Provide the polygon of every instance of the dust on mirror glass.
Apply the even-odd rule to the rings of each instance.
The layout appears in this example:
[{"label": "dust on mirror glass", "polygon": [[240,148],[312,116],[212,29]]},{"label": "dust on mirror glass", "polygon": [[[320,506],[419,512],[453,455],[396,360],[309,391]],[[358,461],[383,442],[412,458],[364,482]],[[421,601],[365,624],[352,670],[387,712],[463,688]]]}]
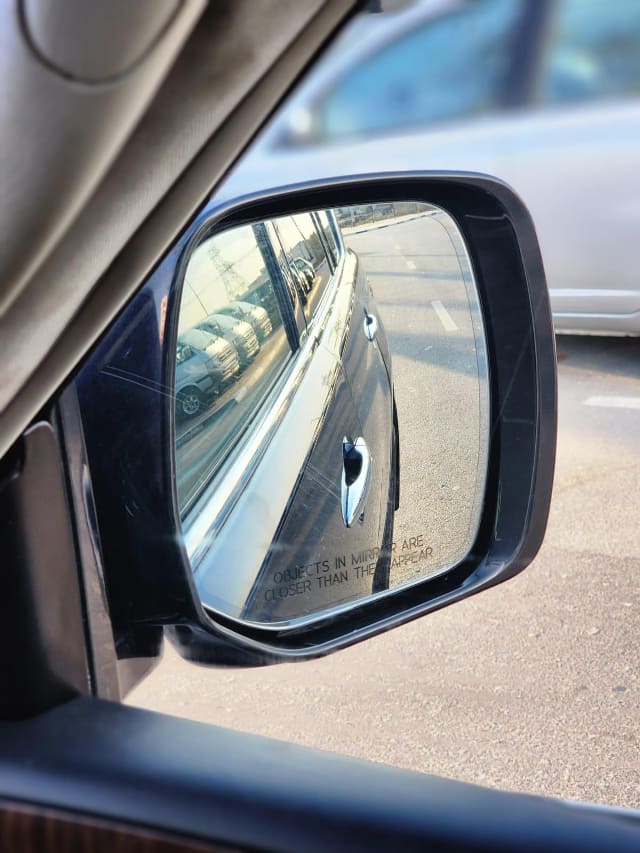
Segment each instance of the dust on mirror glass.
[{"label": "dust on mirror glass", "polygon": [[489,394],[486,345],[479,299],[464,242],[452,218],[441,209],[417,202],[394,202],[307,212],[215,230],[203,238],[187,260],[177,323],[175,394],[175,462],[178,499],[186,546],[204,607],[225,616],[267,627],[295,626],[331,614],[374,596],[435,576],[460,563],[471,550],[479,525],[489,446]]}]

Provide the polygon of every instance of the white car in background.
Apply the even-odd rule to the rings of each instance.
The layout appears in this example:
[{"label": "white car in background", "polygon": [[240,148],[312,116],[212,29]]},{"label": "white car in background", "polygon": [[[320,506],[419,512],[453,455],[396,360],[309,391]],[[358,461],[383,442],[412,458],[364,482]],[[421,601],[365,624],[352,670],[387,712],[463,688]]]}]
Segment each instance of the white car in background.
[{"label": "white car in background", "polygon": [[523,199],[533,216],[545,261],[556,330],[640,335],[640,11],[637,0],[489,0],[428,0],[384,16],[370,15],[360,20],[359,40],[337,41],[306,85],[302,85],[229,180],[229,188],[271,186],[344,172],[347,162],[354,172],[419,168],[428,163],[431,170],[459,168],[495,175],[510,184]]}]

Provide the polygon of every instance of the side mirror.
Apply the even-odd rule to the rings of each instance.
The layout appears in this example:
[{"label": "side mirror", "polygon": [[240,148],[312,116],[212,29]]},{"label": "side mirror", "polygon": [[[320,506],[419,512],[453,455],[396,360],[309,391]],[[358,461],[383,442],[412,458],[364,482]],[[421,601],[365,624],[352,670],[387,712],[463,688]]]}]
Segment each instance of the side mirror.
[{"label": "side mirror", "polygon": [[[329,652],[466,597],[515,575],[533,559],[543,538],[550,500],[555,453],[556,389],[554,337],[542,263],[531,219],[519,199],[502,183],[481,175],[429,173],[367,176],[287,188],[222,204],[213,201],[192,223],[84,365],[75,381],[89,460],[112,622],[124,634],[152,626],[165,628],[184,656],[204,663],[264,663],[307,658]],[[202,408],[194,418],[178,419],[175,410],[176,339],[223,305],[235,302],[261,304],[269,317],[247,319],[244,367],[226,375],[224,353],[201,377]],[[304,301],[287,276],[286,257],[304,257],[308,267]],[[168,303],[164,329],[158,329],[160,314],[140,306]],[[115,452],[104,453],[106,435]],[[136,383],[121,381],[135,370]]]}]

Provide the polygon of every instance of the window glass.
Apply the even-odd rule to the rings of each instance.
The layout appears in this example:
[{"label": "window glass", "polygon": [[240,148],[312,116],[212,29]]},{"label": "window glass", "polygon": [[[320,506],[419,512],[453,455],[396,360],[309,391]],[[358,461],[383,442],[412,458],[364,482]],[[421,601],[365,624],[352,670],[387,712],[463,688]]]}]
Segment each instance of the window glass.
[{"label": "window glass", "polygon": [[325,247],[328,254],[334,267],[337,265],[340,252],[334,230],[339,228],[338,227],[334,217],[333,224],[330,222],[328,213],[325,211],[318,211],[315,215],[319,231],[324,241]]},{"label": "window glass", "polygon": [[311,214],[306,213],[298,215],[278,218],[273,222],[294,280],[306,317],[311,318],[317,309],[332,273],[323,242],[317,229],[315,220]]},{"label": "window glass", "polygon": [[480,0],[444,17],[428,19],[425,25],[416,16],[416,26],[388,43],[369,58],[361,62],[342,77],[317,108],[317,134],[321,138],[400,129],[407,126],[484,113],[499,107],[503,97],[503,87],[510,63],[510,32],[518,23],[523,4],[514,0]]},{"label": "window glass", "polygon": [[637,97],[640,93],[640,10],[637,0],[618,0],[614,3],[600,0],[565,0],[556,6],[541,82],[539,98],[548,104],[627,96]]},{"label": "window glass", "polygon": [[251,424],[292,353],[285,329],[281,307],[282,286],[268,270],[277,269],[267,255],[269,246],[253,226],[242,226],[208,238],[195,249],[187,264],[180,308],[176,360],[176,466],[179,503],[184,516],[202,488],[211,478],[232,447]]}]

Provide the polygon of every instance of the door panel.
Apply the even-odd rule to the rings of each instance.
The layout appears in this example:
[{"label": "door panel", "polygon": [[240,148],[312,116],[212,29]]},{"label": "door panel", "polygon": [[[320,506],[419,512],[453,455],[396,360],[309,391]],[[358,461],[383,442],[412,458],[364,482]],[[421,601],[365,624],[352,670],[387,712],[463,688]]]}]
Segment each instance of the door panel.
[{"label": "door panel", "polygon": [[38,805],[36,810],[57,809],[133,826],[244,849],[275,849],[285,851],[401,850],[460,851],[638,851],[640,813],[508,793],[371,763],[93,699],[78,699],[26,721],[0,724],[0,798]]}]

